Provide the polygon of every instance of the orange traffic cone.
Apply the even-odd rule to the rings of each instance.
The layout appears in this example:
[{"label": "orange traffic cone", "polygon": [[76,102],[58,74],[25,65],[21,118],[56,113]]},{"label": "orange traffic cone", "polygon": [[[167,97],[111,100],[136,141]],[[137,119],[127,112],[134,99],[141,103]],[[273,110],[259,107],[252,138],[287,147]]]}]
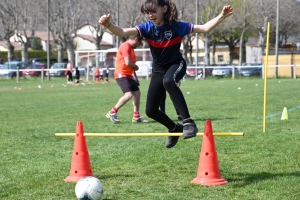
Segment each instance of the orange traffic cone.
[{"label": "orange traffic cone", "polygon": [[209,186],[226,184],[227,182],[225,179],[221,178],[221,176],[218,163],[217,152],[216,152],[214,139],[212,127],[211,122],[210,120],[206,120],[206,123],[202,140],[202,147],[200,155],[200,159],[199,161],[197,177],[192,180],[191,183],[204,185]]},{"label": "orange traffic cone", "polygon": [[83,126],[81,121],[77,121],[76,132],[76,133],[74,141],[74,147],[72,156],[72,160],[70,172],[70,175],[63,180],[66,182],[76,182],[82,178],[86,176],[93,176],[90,161],[89,155],[87,147],[86,140],[84,134],[83,136],[84,132]]}]

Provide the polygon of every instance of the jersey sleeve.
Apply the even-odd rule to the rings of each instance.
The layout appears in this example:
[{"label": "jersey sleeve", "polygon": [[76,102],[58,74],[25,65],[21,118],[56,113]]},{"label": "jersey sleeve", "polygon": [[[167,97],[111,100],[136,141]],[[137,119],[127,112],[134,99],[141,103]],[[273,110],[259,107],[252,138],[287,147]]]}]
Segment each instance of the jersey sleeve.
[{"label": "jersey sleeve", "polygon": [[189,34],[193,32],[194,26],[195,25],[187,22],[185,22],[179,21],[176,27],[176,30],[178,34],[182,37],[184,37],[184,36]]},{"label": "jersey sleeve", "polygon": [[148,23],[145,23],[137,25],[135,27],[139,34],[139,36],[141,36],[145,38],[147,38],[147,33],[148,33],[150,29],[150,25],[149,27]]}]

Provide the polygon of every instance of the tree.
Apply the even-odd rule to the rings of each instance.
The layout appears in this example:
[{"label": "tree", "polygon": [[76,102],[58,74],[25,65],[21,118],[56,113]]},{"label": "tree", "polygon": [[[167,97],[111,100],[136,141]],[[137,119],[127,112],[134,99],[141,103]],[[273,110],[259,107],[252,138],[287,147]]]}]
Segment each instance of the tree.
[{"label": "tree", "polygon": [[255,22],[255,27],[257,28],[259,35],[258,45],[259,45],[262,51],[260,52],[264,52],[265,45],[266,41],[267,25],[269,21],[270,17],[271,19],[273,18],[275,19],[274,7],[276,8],[275,3],[277,2],[270,0],[253,0],[252,2],[254,7],[256,8],[255,13],[254,13],[256,17]]},{"label": "tree", "polygon": [[41,39],[37,37],[35,37],[32,39],[32,43],[31,48],[34,50],[42,50],[43,49],[41,43]]},{"label": "tree", "polygon": [[[295,35],[299,34],[300,28],[300,26],[299,17],[295,17],[296,13],[298,13],[300,9],[300,3],[295,1],[296,0],[285,0],[283,5],[283,1],[281,0],[279,13],[280,11],[279,30],[279,46],[283,47],[284,44],[288,43],[288,38],[294,35]],[[275,21],[272,20],[274,24],[275,25]],[[276,26],[275,27],[273,30],[277,27]]]},{"label": "tree", "polygon": [[245,61],[245,59],[243,59],[244,53],[244,48],[246,41],[247,43],[248,38],[252,33],[253,35],[254,26],[253,28],[254,17],[254,13],[253,12],[254,8],[251,3],[251,2],[247,0],[243,0],[243,1],[242,5],[239,1],[234,1],[230,4],[234,7],[234,15],[232,16],[234,19],[234,23],[238,24],[239,29],[241,30],[240,34],[239,45],[239,65],[241,66],[243,61]]},{"label": "tree", "polygon": [[[108,13],[110,9],[111,5],[110,3],[104,0],[88,0],[87,2],[87,6],[86,8],[87,12],[86,16],[88,20],[87,22],[89,26],[91,32],[93,36],[95,42],[96,50],[100,50],[101,49],[101,45],[100,45],[104,34],[106,30],[106,28],[104,27],[98,22],[103,13]],[[100,56],[97,52],[96,57],[96,66],[100,65],[99,64],[99,56]]]},{"label": "tree", "polygon": [[51,0],[49,5],[50,15],[50,26],[49,28],[52,34],[55,43],[58,44],[58,51],[60,52],[58,56],[58,61],[62,63],[62,56],[61,58],[63,47],[67,49],[68,58],[74,66],[75,62],[75,57],[74,50],[75,46],[74,43],[74,39],[77,35],[77,30],[80,23],[81,18],[84,12],[85,2],[79,0],[75,0],[59,1]]},{"label": "tree", "polygon": [[[221,11],[224,5],[222,4],[217,0],[207,0],[205,3],[204,1],[202,5],[201,3],[201,13],[199,18],[199,24],[204,24],[208,21],[217,16]],[[205,65],[208,66],[210,65],[210,49],[212,36],[215,34],[215,30],[217,29],[215,29],[210,32],[205,34]],[[217,41],[214,41],[214,45],[216,42]]]},{"label": "tree", "polygon": [[[191,3],[191,1],[185,0],[174,0],[175,3],[177,7],[178,12],[178,16],[179,20],[186,21],[191,23],[195,21],[196,16],[193,14],[196,12],[192,12],[195,10],[195,4]],[[183,56],[187,63],[187,64],[191,64],[193,63],[192,54],[192,48],[193,50],[192,42],[196,37],[195,38],[195,34],[189,34],[183,38],[182,44],[183,48]]]},{"label": "tree", "polygon": [[37,7],[39,1],[37,0],[25,0],[21,1],[18,1],[15,8],[17,11],[17,17],[19,21],[19,25],[15,30],[16,41],[21,43],[21,51],[22,61],[27,61],[28,59],[28,48],[29,48],[31,44],[31,39],[35,37],[34,36],[35,30],[38,24],[38,20],[40,17],[40,11]]},{"label": "tree", "polygon": [[17,4],[17,0],[2,0],[4,1],[0,1],[0,15],[3,31],[3,37],[6,42],[8,50],[8,61],[10,61],[14,60],[14,47],[10,41],[10,37],[13,35],[15,30],[18,26],[17,14],[16,10],[14,6],[15,5]]}]

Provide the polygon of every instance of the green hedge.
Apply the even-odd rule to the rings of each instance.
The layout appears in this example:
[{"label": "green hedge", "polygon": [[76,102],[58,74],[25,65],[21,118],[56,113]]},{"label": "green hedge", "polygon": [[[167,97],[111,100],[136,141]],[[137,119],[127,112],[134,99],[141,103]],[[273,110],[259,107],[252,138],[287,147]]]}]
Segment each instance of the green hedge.
[{"label": "green hedge", "polygon": [[[42,62],[47,62],[47,52],[46,52],[42,50],[32,50],[28,51],[28,59],[33,58],[40,58]],[[50,54],[50,63],[57,62],[57,52],[55,51],[51,51]],[[5,62],[8,60],[8,55],[7,57],[8,52],[6,51],[0,51],[0,59],[2,59],[4,63]],[[21,54],[21,50],[15,50],[14,53],[14,60],[20,60],[22,59]],[[63,58],[63,61],[66,62],[69,60],[67,58]]]}]

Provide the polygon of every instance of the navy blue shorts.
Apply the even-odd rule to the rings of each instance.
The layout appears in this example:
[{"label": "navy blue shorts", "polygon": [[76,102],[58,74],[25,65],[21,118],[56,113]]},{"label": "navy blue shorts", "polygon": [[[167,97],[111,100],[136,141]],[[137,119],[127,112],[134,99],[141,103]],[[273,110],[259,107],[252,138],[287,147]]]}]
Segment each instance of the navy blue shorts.
[{"label": "navy blue shorts", "polygon": [[133,79],[132,78],[128,78],[122,77],[124,78],[120,78],[116,79],[117,82],[119,86],[123,92],[124,93],[128,92],[132,92],[139,91],[138,83]]}]

